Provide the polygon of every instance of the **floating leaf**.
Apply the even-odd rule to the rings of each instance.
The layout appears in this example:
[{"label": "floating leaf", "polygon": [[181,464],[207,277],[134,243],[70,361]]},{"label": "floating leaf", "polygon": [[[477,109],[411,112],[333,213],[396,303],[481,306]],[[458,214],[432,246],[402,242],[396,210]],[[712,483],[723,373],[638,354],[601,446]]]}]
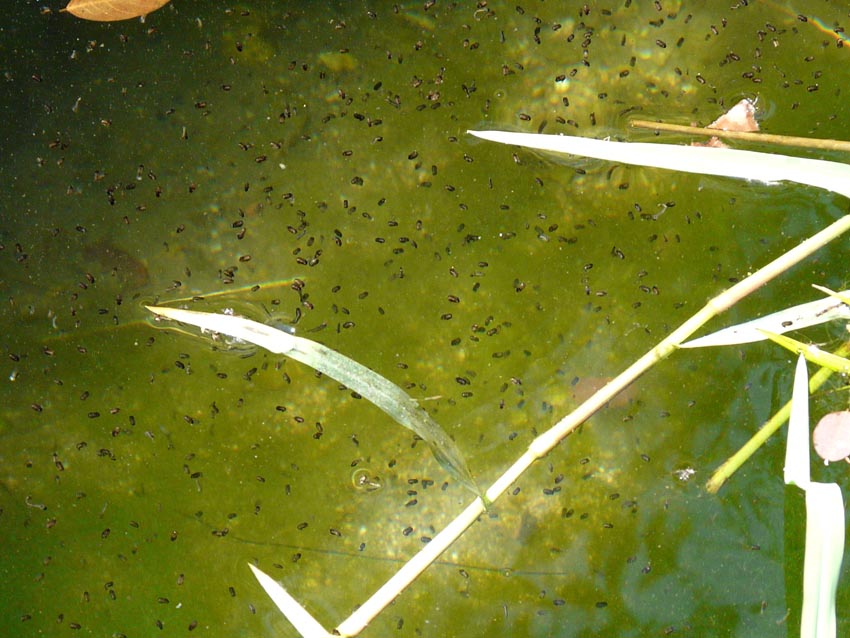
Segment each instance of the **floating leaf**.
[{"label": "floating leaf", "polygon": [[701,174],[742,178],[768,183],[787,181],[814,186],[850,197],[850,165],[835,162],[724,148],[707,148],[665,144],[620,142],[572,136],[507,132],[503,131],[470,131],[469,134],[491,141],[557,153],[563,153],[637,165]]},{"label": "floating leaf", "polygon": [[62,11],[68,12],[79,18],[94,21],[112,22],[140,17],[152,12],[167,4],[171,0],[71,0]]},{"label": "floating leaf", "polygon": [[794,306],[745,323],[735,325],[696,339],[680,344],[681,348],[688,348],[743,344],[767,339],[765,331],[781,334],[786,332],[824,323],[837,319],[850,319],[850,307],[843,301],[850,292],[845,290],[837,294],[817,286],[815,287],[834,296]]},{"label": "floating leaf", "polygon": [[755,106],[754,102],[748,99],[744,98],[716,120],[706,127],[710,128],[723,130],[742,131],[752,132],[760,130],[758,123],[755,119]]},{"label": "floating leaf", "polygon": [[[729,110],[706,127],[710,129],[717,129],[723,131],[750,132],[755,132],[759,130],[758,122],[755,119],[755,107],[754,102],[748,99],[744,98]],[[722,148],[728,148],[728,146],[722,142],[718,136],[713,136],[706,142],[692,142],[691,146],[704,146]]]},{"label": "floating leaf", "polygon": [[233,315],[193,311],[175,308],[146,306],[148,310],[158,315],[201,328],[202,332],[209,332],[215,336],[223,334],[260,346],[274,353],[283,354],[315,369],[343,384],[371,402],[402,425],[414,432],[428,444],[436,460],[460,482],[483,500],[484,496],[474,481],[458,446],[418,403],[398,386],[371,369],[319,343],[255,321]]}]

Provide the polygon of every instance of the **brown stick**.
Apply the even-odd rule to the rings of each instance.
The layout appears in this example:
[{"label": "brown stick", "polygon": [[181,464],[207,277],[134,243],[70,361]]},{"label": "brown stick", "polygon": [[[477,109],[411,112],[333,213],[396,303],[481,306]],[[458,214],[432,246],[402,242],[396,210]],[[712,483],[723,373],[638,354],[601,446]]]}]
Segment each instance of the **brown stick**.
[{"label": "brown stick", "polygon": [[725,130],[690,126],[636,119],[630,121],[630,127],[652,129],[660,131],[681,133],[691,135],[699,135],[753,142],[766,143],[779,145],[837,151],[850,152],[850,142],[837,140],[778,135],[758,132],[729,131]]}]

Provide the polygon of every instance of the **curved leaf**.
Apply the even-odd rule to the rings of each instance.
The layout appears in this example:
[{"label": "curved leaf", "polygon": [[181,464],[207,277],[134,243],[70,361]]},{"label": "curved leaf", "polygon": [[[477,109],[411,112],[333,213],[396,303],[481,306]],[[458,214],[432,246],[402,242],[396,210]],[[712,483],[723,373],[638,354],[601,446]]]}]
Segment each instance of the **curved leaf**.
[{"label": "curved leaf", "polygon": [[109,22],[135,18],[143,16],[156,10],[167,4],[171,0],[71,0],[63,10],[79,18],[88,20]]},{"label": "curved leaf", "polygon": [[161,306],[145,306],[149,310],[157,315],[201,328],[202,333],[224,334],[263,347],[271,352],[286,355],[334,379],[365,398],[405,427],[414,432],[429,445],[433,455],[440,465],[486,503],[486,498],[477,485],[457,444],[425,410],[401,388],[371,369],[317,342],[235,315],[202,312]]}]

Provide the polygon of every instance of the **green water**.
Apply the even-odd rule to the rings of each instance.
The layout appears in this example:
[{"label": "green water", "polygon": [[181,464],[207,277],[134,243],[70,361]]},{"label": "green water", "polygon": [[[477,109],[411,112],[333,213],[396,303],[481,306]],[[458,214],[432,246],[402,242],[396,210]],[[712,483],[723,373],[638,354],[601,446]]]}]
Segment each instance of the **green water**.
[{"label": "green water", "polygon": [[[0,44],[4,74],[0,228],[3,292],[0,479],[0,633],[11,636],[296,635],[249,573],[250,560],[276,578],[326,626],[332,628],[465,506],[470,497],[409,434],[381,412],[300,364],[275,355],[214,351],[206,340],[152,326],[141,304],[223,291],[222,307],[251,305],[402,384],[456,440],[480,484],[487,485],[594,386],[617,374],[712,296],[846,212],[846,201],[800,186],[755,184],[569,159],[560,161],[470,139],[465,130],[484,127],[644,139],[649,135],[626,130],[630,116],[707,124],[742,97],[757,98],[763,131],[849,139],[846,87],[849,50],[827,31],[849,20],[840,3],[824,3],[803,23],[804,4],[753,2],[734,10],[714,3],[637,2],[581,3],[398,4],[244,2],[229,6],[175,0],[143,23],[92,24],[22,2],[6,19]],[[715,497],[702,488],[710,473],[790,396],[790,357],[768,345],[675,354],[538,463],[363,635],[484,636],[796,635],[801,594],[801,502],[782,486],[783,444],[773,440]],[[716,326],[814,297],[808,284],[845,285],[843,239],[737,307]],[[814,417],[847,402],[843,393],[825,393],[812,402]],[[363,467],[380,481],[378,490],[357,488],[351,474]],[[806,337],[831,344],[842,335],[839,328],[819,328]],[[847,486],[846,469],[837,464],[817,476]],[[850,602],[842,586],[838,610]]]}]

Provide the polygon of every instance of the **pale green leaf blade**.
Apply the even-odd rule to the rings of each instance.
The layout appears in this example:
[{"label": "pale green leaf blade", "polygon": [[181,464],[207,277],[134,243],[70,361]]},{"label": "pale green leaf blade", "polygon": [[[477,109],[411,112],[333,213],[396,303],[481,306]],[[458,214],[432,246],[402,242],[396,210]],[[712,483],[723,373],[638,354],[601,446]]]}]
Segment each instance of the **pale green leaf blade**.
[{"label": "pale green leaf blade", "polygon": [[807,368],[805,359],[801,354],[798,358],[795,372],[786,446],[786,452],[784,470],[784,480],[786,484],[793,484],[805,490],[810,482],[809,413],[809,393]]},{"label": "pale green leaf blade", "polygon": [[845,358],[822,350],[814,345],[806,344],[786,336],[773,333],[767,331],[763,331],[766,336],[772,341],[784,347],[795,354],[802,354],[809,361],[839,373],[846,374],[850,373],[850,360]]},{"label": "pale green leaf blade", "polygon": [[840,301],[845,304],[850,305],[850,291],[844,290],[846,291],[837,292],[830,289],[826,287],[815,284],[813,284],[812,287]]},{"label": "pale green leaf blade", "polygon": [[[765,331],[781,334],[793,330],[809,327],[838,319],[850,319],[850,306],[837,299],[829,297],[797,305],[744,323],[738,324],[681,344],[680,348],[687,348],[732,345],[754,342],[766,339]],[[850,294],[850,290],[835,294]]]},{"label": "pale green leaf blade", "polygon": [[801,631],[801,638],[836,638],[836,619],[835,598],[844,550],[845,522],[845,510],[840,487],[834,483],[827,484],[812,482],[806,491],[806,534]]}]

